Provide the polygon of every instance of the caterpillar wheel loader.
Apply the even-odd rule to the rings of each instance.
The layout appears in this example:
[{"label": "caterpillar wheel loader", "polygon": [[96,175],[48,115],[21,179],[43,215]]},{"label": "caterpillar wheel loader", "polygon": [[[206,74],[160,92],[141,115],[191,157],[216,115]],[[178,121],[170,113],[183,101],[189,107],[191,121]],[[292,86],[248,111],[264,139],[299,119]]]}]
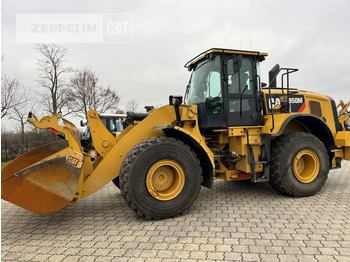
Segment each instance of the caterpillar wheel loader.
[{"label": "caterpillar wheel loader", "polygon": [[79,200],[96,192],[112,181],[119,188],[127,204],[140,216],[150,219],[160,219],[179,215],[188,210],[197,197],[202,186],[212,188],[215,178],[229,181],[250,180],[255,183],[268,181],[272,187],[283,194],[296,197],[309,196],[318,192],[324,185],[330,169],[341,168],[341,160],[350,160],[350,133],[348,103],[341,102],[338,107],[330,97],[290,87],[290,75],[298,70],[293,68],[281,68],[277,64],[269,73],[269,84],[261,83],[260,64],[268,54],[260,52],[222,49],[211,49],[202,53],[184,65],[192,74],[185,93],[184,103],[181,96],[169,96],[169,104],[144,114],[128,112],[127,119],[129,125],[123,132],[114,134],[107,130],[96,111],[92,109],[86,114],[92,141],[82,146],[77,128],[59,115],[50,115],[39,120],[34,114],[30,114],[28,121],[38,128],[51,129],[66,139],[40,147],[17,158],[2,169],[2,198],[14,204],[36,213],[45,214],[56,212],[68,205],[77,204]]}]

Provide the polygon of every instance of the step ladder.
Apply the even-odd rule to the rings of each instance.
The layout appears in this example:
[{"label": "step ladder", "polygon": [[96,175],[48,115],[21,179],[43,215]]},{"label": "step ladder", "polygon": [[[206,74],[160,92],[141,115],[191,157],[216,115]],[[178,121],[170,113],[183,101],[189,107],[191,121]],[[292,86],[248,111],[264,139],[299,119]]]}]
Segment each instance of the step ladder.
[{"label": "step ladder", "polygon": [[[261,135],[261,143],[253,143],[253,144],[249,142],[249,133],[248,129],[245,129],[247,136],[248,159],[251,171],[251,181],[254,183],[265,182],[269,181],[270,173],[270,135],[265,134]],[[263,176],[259,177],[257,177],[256,172],[256,165],[257,165],[262,163],[263,167]],[[261,153],[258,161],[255,160],[254,152],[253,148],[258,146],[259,148],[260,146]]]}]

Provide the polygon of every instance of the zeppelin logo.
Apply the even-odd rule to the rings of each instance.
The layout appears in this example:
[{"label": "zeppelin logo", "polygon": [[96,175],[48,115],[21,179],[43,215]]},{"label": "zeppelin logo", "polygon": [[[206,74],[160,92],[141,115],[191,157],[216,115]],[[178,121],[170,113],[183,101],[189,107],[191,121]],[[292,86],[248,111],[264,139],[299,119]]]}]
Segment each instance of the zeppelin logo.
[{"label": "zeppelin logo", "polygon": [[79,162],[79,159],[76,158],[72,156],[69,156],[67,160],[66,161],[67,163],[73,166],[77,166]]}]

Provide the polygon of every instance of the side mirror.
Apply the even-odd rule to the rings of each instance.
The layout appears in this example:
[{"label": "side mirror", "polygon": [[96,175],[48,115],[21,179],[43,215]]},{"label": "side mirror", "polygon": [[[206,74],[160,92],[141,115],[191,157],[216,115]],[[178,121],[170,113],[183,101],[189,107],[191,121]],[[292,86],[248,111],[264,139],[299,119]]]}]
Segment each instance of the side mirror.
[{"label": "side mirror", "polygon": [[181,96],[171,96],[173,95],[169,96],[169,105],[172,105],[177,106],[181,105],[183,101],[183,97]]}]

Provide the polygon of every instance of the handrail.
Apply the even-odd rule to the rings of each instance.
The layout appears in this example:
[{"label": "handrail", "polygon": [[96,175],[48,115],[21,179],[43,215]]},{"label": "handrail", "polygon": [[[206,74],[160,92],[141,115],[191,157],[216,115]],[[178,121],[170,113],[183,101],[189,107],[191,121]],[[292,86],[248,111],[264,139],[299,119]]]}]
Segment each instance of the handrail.
[{"label": "handrail", "polygon": [[[298,69],[292,68],[280,68],[272,79],[270,80],[268,88],[269,92],[269,101],[267,101],[267,103],[270,102],[271,106],[272,107],[271,100],[271,85],[277,77],[279,73],[283,70],[286,70],[286,72],[281,75],[281,86],[282,94],[284,95],[284,79],[285,75],[287,79],[287,105],[289,109],[289,99],[290,91],[289,93],[290,85],[289,78],[289,74],[293,73],[298,71]],[[274,109],[275,108],[271,108],[272,123],[272,127],[270,130],[271,133],[273,131],[275,127],[274,114]]]}]

